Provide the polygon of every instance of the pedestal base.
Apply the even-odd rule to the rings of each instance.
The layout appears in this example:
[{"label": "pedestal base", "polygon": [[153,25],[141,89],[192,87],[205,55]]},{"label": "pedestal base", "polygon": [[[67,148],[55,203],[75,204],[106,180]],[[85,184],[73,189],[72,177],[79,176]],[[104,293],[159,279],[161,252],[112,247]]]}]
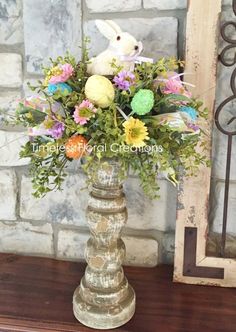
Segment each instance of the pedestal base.
[{"label": "pedestal base", "polygon": [[97,329],[110,329],[119,327],[125,324],[131,319],[134,314],[135,310],[135,304],[136,300],[135,295],[133,288],[129,285],[126,293],[126,297],[117,303],[107,305],[104,303],[96,304],[92,304],[85,299],[81,295],[81,288],[80,286],[75,290],[73,298],[73,310],[74,314],[78,321],[79,321],[86,326]]}]

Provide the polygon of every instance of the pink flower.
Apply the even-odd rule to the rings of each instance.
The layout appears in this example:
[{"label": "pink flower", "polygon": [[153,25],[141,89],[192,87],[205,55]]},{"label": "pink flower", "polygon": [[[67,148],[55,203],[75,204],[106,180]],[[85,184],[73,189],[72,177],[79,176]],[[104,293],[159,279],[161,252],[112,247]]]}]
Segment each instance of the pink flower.
[{"label": "pink flower", "polygon": [[97,110],[92,103],[88,100],[83,100],[81,104],[77,106],[75,106],[75,110],[73,115],[75,122],[81,125],[82,125],[86,124],[91,117],[95,114]]},{"label": "pink flower", "polygon": [[168,74],[168,78],[166,79],[158,79],[163,82],[164,82],[164,87],[162,88],[162,92],[165,94],[177,94],[185,96],[189,98],[191,98],[191,93],[185,89],[184,85],[185,83],[180,80],[180,75],[182,75],[175,72],[171,72],[169,73]]},{"label": "pink flower", "polygon": [[67,81],[72,75],[74,70],[71,64],[69,64],[68,63],[58,66],[55,70],[51,70],[59,73],[55,75],[50,78],[49,82],[53,84],[55,84]]}]

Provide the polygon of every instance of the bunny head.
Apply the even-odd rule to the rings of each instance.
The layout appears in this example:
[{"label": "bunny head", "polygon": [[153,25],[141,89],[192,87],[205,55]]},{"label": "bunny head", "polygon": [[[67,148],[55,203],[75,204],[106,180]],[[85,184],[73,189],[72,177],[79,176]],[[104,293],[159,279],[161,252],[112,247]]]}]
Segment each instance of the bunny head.
[{"label": "bunny head", "polygon": [[96,25],[99,31],[110,41],[109,48],[119,55],[132,56],[138,53],[140,53],[142,47],[142,43],[137,41],[133,36],[126,32],[122,32],[121,28],[113,21],[111,20],[96,20]]}]

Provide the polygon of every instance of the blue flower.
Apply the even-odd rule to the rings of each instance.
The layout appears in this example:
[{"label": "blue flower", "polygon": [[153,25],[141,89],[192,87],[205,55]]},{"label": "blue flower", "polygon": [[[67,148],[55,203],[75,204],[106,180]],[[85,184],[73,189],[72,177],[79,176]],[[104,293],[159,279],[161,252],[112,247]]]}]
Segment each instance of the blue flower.
[{"label": "blue flower", "polygon": [[180,109],[180,111],[187,113],[191,118],[194,121],[196,121],[198,114],[198,113],[194,108],[186,106],[182,106]]},{"label": "blue flower", "polygon": [[48,87],[47,89],[49,94],[52,95],[59,91],[60,92],[64,94],[64,93],[68,94],[73,91],[72,90],[72,89],[68,84],[64,83],[60,83],[56,84],[49,83]]}]

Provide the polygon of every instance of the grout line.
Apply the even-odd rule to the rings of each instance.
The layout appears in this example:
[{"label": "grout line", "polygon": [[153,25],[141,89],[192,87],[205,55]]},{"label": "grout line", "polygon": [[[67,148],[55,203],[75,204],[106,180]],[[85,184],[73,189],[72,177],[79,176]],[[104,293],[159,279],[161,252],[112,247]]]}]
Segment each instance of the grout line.
[{"label": "grout line", "polygon": [[148,18],[171,17],[177,17],[181,16],[186,15],[186,9],[164,10],[158,10],[154,8],[152,9],[143,9],[143,8],[136,11],[119,12],[91,13],[87,10],[84,11],[84,19],[86,20],[99,19],[112,19],[141,18],[148,19]]}]

